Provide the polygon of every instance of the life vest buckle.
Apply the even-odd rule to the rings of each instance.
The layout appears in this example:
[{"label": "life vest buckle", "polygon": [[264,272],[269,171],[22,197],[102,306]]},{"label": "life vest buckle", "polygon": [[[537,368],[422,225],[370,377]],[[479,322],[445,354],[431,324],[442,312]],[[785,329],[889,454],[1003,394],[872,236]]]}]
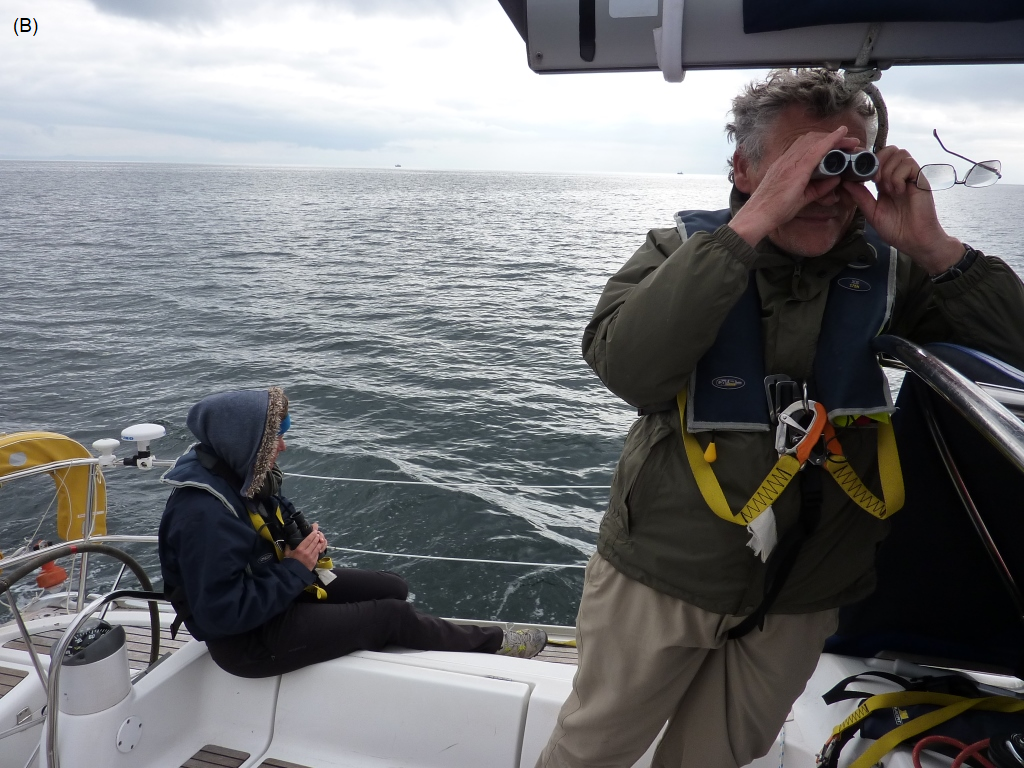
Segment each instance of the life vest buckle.
[{"label": "life vest buckle", "polygon": [[764,384],[770,418],[772,426],[778,424],[779,415],[800,397],[798,383],[785,374],[774,374],[765,377]]}]

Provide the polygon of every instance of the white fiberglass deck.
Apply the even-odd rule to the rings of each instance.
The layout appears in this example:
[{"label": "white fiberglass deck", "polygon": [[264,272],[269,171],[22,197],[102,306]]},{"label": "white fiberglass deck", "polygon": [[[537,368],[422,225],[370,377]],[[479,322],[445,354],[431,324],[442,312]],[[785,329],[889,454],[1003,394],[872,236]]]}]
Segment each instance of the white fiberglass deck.
[{"label": "white fiberglass deck", "polygon": [[[479,768],[531,768],[547,740],[561,706],[572,687],[574,648],[548,649],[564,663],[506,658],[488,654],[425,652],[396,649],[386,652],[360,652],[278,677],[251,680],[230,676],[213,663],[204,644],[180,636],[172,643],[165,637],[162,660],[136,679],[126,697],[91,715],[60,713],[58,723],[59,764],[63,768]],[[39,714],[46,697],[17,626],[5,625],[0,631],[0,768],[39,768],[45,764],[38,752],[45,726]],[[751,764],[751,768],[810,768],[833,726],[851,713],[856,701],[826,707],[819,697],[840,679],[870,669],[894,669],[893,662],[824,655],[770,753]],[[132,667],[143,670],[148,654],[148,613],[135,610],[112,610],[106,619],[126,627]],[[46,653],[70,617],[61,614],[29,621],[29,629],[45,669],[50,661]],[[910,750],[900,749],[886,757],[886,768],[911,768]],[[1019,695],[1020,680],[993,677],[985,682],[1008,687],[1010,695]],[[843,753],[842,768],[867,747],[855,739]],[[921,672],[922,668],[896,661],[902,674]],[[650,766],[653,747],[634,766]],[[940,768],[941,763],[926,756],[923,768]],[[171,615],[161,614],[165,636]]]},{"label": "white fiberglass deck", "polygon": [[[171,616],[162,614],[161,661],[136,681],[127,697],[106,710],[89,715],[59,714],[58,741],[62,768],[123,765],[131,766],[285,768],[420,766],[530,766],[542,749],[574,675],[575,648],[553,647],[547,652],[551,661],[512,659],[493,655],[409,651],[361,652],[279,677],[251,680],[230,676],[214,665],[204,645],[181,635],[171,642],[167,628]],[[0,628],[0,732],[37,716],[45,697],[25,644],[15,624]],[[125,625],[132,668],[144,669],[149,652],[148,615],[140,611],[112,610],[106,619]],[[44,725],[35,725],[4,739],[0,768],[22,768],[40,740]],[[47,654],[70,617],[58,615],[29,621],[29,630],[44,667],[50,663]],[[129,717],[139,737],[128,753],[117,749]]]}]

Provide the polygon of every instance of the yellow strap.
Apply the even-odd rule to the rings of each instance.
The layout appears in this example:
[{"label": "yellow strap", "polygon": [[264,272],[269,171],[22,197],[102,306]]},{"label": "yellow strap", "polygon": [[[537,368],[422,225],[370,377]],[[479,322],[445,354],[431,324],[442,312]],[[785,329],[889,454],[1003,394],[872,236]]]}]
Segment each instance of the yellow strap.
[{"label": "yellow strap", "polygon": [[888,515],[887,507],[884,501],[875,497],[855,473],[845,456],[831,456],[827,459],[825,467],[846,495],[859,506],[870,514],[880,519],[885,519]]},{"label": "yellow strap", "polygon": [[[317,582],[314,583],[304,588],[305,591],[314,595],[319,600],[325,600],[328,596],[326,590]],[[315,568],[329,570],[333,569],[333,560],[329,557],[321,557],[317,562]]]},{"label": "yellow strap", "polygon": [[687,430],[685,422],[687,392],[683,390],[677,396],[677,403],[680,416],[683,441],[690,467],[704,500],[714,513],[723,520],[746,526],[776,501],[800,468],[800,463],[796,458],[788,454],[781,456],[771,471],[739,513],[732,512],[711,466],[707,461],[696,437]]},{"label": "yellow strap", "polygon": [[[970,709],[1004,712],[1017,712],[1024,711],[1024,701],[1006,697],[965,698],[940,694],[932,694],[930,696],[956,700],[934,711],[916,718],[896,728],[875,741],[866,751],[850,764],[849,768],[869,768],[879,762],[881,758],[901,743],[957,716]],[[904,703],[883,703],[873,706],[873,710],[887,706],[904,706],[916,703],[942,703],[937,700],[912,700],[906,697],[927,692],[905,692],[893,694],[885,694],[869,699],[865,704],[875,699],[894,697]]]},{"label": "yellow strap", "polygon": [[677,402],[681,423],[683,441],[690,467],[705,502],[716,515],[724,520],[737,523],[741,522],[732,512],[710,465],[704,457],[704,452],[701,448],[695,436],[688,432],[685,422],[686,414],[687,391],[683,390],[677,394]]},{"label": "yellow strap", "polygon": [[836,736],[859,723],[874,711],[881,709],[922,704],[930,704],[944,707],[964,701],[966,697],[955,695],[924,691],[898,691],[890,693],[880,694],[868,698],[848,717],[833,729],[832,735]]},{"label": "yellow strap", "polygon": [[[721,519],[746,526],[776,501],[800,468],[800,461],[788,454],[782,456],[740,512],[735,514],[731,510],[712,468],[696,437],[686,429],[686,411],[687,393],[685,389],[676,395],[684,446],[690,467],[703,498],[711,510]],[[877,453],[884,501],[873,495],[857,475],[844,455],[830,456],[824,466],[849,498],[867,512],[882,520],[902,509],[905,499],[903,480],[896,442],[891,421],[880,421],[877,428]],[[825,432],[834,436],[834,432]]]},{"label": "yellow strap", "polygon": [[[251,509],[247,509],[251,521],[260,536],[264,538],[272,544],[279,562],[283,559],[284,553],[278,546],[263,518]],[[314,595],[319,601],[327,598],[327,593],[317,582],[304,587],[304,591]],[[318,560],[316,568],[333,569],[333,563],[330,557],[323,557]],[[279,506],[276,511],[277,519],[283,524],[283,518]]]},{"label": "yellow strap", "polygon": [[253,525],[259,535],[271,543],[274,548],[276,554],[279,561],[283,559],[283,553],[274,540],[265,522],[259,514],[248,508],[248,514]]},{"label": "yellow strap", "polygon": [[905,504],[905,492],[901,467],[894,431],[891,421],[878,424],[878,458],[882,489],[887,509],[890,515],[898,512]]},{"label": "yellow strap", "polygon": [[[827,459],[825,467],[849,498],[866,511],[879,519],[885,519],[900,510],[904,506],[905,496],[902,474],[893,428],[889,422],[879,422],[877,429],[877,453],[884,500],[876,498],[857,475],[843,454],[832,455]],[[838,441],[833,441],[829,444],[833,449],[838,445]]]},{"label": "yellow strap", "polygon": [[739,517],[743,520],[744,524],[748,524],[762,513],[775,502],[799,470],[801,465],[798,459],[791,455],[783,454],[761,485],[739,513]]},{"label": "yellow strap", "polygon": [[312,594],[319,600],[327,599],[327,593],[318,583],[314,583],[304,588],[304,591]]}]

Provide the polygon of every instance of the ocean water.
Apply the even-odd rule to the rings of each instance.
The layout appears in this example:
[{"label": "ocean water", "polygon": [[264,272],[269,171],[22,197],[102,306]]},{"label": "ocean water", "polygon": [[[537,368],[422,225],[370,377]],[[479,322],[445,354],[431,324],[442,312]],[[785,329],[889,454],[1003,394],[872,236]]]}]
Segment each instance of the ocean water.
[{"label": "ocean water", "polygon": [[[157,458],[176,458],[192,441],[184,423],[187,408],[210,392],[281,385],[289,395],[294,425],[280,463],[285,471],[351,480],[288,479],[284,489],[309,519],[318,521],[333,545],[374,551],[582,565],[593,551],[614,465],[635,412],[605,390],[580,357],[580,336],[607,278],[633,253],[650,227],[670,226],[676,209],[724,207],[729,189],[726,179],[675,175],[581,175],[223,167],[176,165],[2,162],[0,174],[0,433],[39,428],[65,433],[87,445],[137,422],[160,422],[168,435],[153,445]],[[337,563],[399,571],[409,580],[418,607],[441,615],[572,624],[582,585],[582,570],[413,560],[387,556],[334,553]],[[1009,261],[1024,274],[1024,187],[1000,186],[936,194],[947,231]],[[109,532],[155,533],[167,492],[154,471],[108,470]],[[0,548],[11,550],[36,531],[53,531],[46,479],[0,489]],[[476,484],[471,487],[357,483],[352,478]],[[138,546],[131,550],[151,570],[157,565],[154,548]],[[113,580],[115,566],[95,562],[100,586]],[[495,484],[574,486],[560,489],[499,487]]]}]

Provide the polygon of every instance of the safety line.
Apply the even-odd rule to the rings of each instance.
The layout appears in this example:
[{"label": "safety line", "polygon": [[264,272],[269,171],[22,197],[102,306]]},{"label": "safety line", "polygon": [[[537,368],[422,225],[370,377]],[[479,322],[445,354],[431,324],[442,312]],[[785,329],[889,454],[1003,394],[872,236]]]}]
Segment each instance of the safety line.
[{"label": "safety line", "polygon": [[514,483],[463,483],[377,479],[323,476],[284,472],[284,477],[295,477],[299,478],[358,483],[409,485],[422,485],[455,488],[504,488],[539,489],[609,489],[610,485],[530,485]]},{"label": "safety line", "polygon": [[518,565],[554,568],[586,569],[586,565],[541,563],[533,562],[478,559],[421,555],[375,551],[329,546],[327,550],[333,550],[354,553],[386,556],[428,560],[509,565]]}]

